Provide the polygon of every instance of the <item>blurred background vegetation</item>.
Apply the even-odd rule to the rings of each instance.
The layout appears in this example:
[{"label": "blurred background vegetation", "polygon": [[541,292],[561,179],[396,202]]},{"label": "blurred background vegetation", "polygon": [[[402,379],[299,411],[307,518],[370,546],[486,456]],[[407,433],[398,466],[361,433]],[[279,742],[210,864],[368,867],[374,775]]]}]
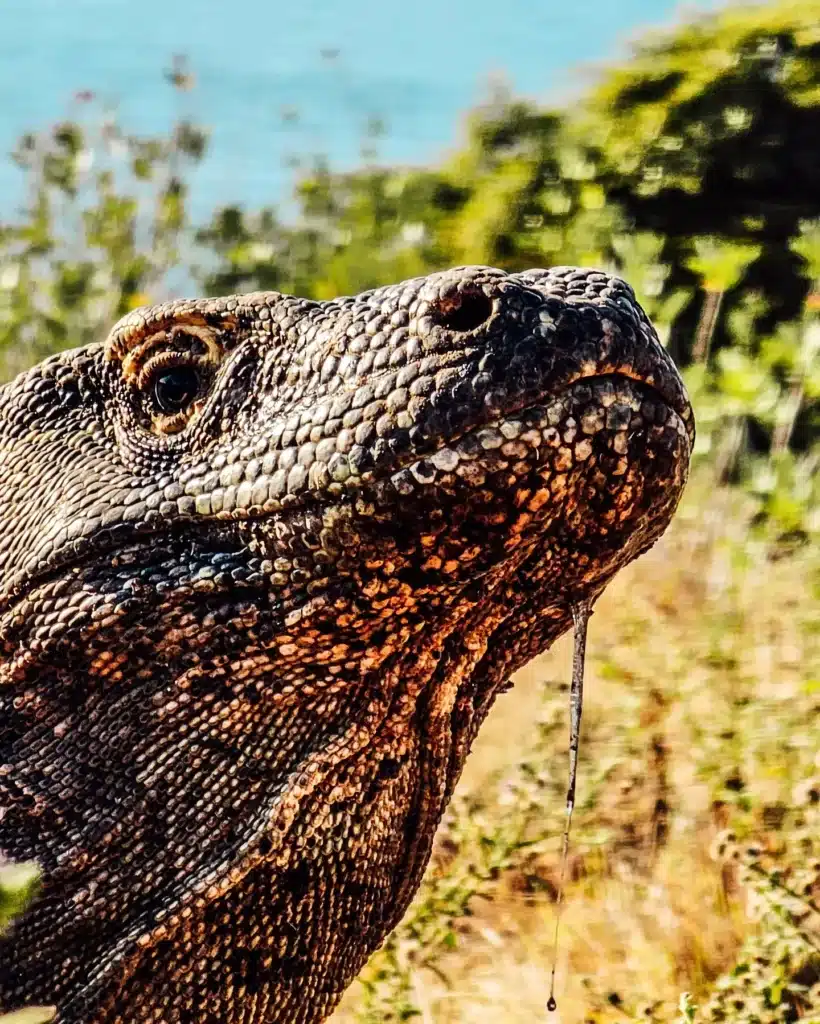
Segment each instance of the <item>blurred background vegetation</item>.
[{"label": "blurred background vegetation", "polygon": [[[26,178],[24,207],[0,227],[0,380],[55,350],[102,339],[114,320],[130,308],[178,294],[276,289],[323,299],[460,263],[488,263],[508,269],[581,262],[619,271],[630,281],[688,381],[699,429],[692,483],[677,521],[662,543],[610,587],[593,619],[580,807],[560,969],[560,1021],[820,1021],[820,674],[818,670],[820,486],[820,11],[817,0],[785,0],[756,6],[731,6],[640,38],[627,61],[605,70],[569,108],[541,106],[497,85],[464,120],[459,143],[436,167],[385,166],[377,157],[383,124],[371,118],[358,169],[340,174],[320,157],[303,157],[288,211],[230,203],[194,220],[189,197],[190,175],[208,156],[208,131],[183,118],[155,138],[134,134],[90,94],[78,94],[72,119],[22,137],[12,157]],[[485,727],[444,829],[424,888],[404,922],[351,991],[339,1021],[524,1022],[542,1017],[565,776],[567,648],[560,646],[526,670]],[[192,88],[193,74],[180,57],[166,74],[170,91]]]}]

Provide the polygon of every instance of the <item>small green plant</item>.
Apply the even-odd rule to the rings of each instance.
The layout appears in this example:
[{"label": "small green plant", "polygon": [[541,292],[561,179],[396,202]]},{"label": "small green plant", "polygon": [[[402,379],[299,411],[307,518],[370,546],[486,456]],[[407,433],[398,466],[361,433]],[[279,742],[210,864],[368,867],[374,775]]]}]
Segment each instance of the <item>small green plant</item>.
[{"label": "small green plant", "polygon": [[747,912],[756,925],[741,950],[733,969],[717,981],[712,996],[693,1019],[705,1022],[736,1022],[740,1024],[792,1024],[820,1011],[820,820],[820,778],[814,776],[795,786],[795,807],[790,812],[796,819],[785,842],[771,850],[750,838],[741,842],[733,831],[726,831],[717,836],[713,855],[721,863],[730,884],[737,884],[747,896]]},{"label": "small green plant", "polygon": [[[14,917],[22,911],[36,892],[40,871],[34,863],[12,863],[0,860],[0,932],[5,931]],[[6,1014],[0,1014],[0,1024],[46,1024],[53,1019],[56,1013],[55,1007],[31,1007]]]}]

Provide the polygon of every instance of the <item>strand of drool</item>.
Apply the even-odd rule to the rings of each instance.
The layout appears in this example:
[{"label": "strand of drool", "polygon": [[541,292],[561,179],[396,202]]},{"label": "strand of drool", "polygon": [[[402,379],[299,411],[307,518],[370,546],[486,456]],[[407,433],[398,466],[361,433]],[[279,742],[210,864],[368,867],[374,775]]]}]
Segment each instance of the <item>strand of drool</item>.
[{"label": "strand of drool", "polygon": [[551,1012],[556,1011],[557,1003],[554,993],[558,950],[559,933],[568,858],[569,838],[575,799],[579,743],[583,701],[583,684],[588,621],[590,616],[590,609],[587,601],[581,600],[573,603],[571,607],[574,629],[573,663],[570,696],[569,780],[566,801],[565,823],[563,833],[560,870],[553,941],[552,964],[549,995],[546,1008]]}]

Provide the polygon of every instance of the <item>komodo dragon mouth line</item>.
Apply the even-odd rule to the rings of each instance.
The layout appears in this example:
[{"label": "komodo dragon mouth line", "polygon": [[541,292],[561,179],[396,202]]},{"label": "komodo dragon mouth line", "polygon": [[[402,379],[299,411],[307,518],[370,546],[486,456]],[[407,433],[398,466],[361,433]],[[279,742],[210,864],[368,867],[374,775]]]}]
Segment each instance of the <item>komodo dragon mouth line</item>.
[{"label": "komodo dragon mouth line", "polygon": [[136,311],[115,326],[106,343],[53,356],[0,391],[0,855],[42,863],[43,891],[0,943],[0,1008],[55,1002],[61,1024],[312,1024],[327,1018],[356,973],[402,914],[420,881],[436,828],[483,718],[514,672],[567,630],[575,604],[593,602],[616,572],[657,540],[671,519],[685,484],[694,434],[691,407],[678,374],[626,283],[601,272],[562,268],[517,273],[463,267],[321,304],[273,293],[176,302]]}]

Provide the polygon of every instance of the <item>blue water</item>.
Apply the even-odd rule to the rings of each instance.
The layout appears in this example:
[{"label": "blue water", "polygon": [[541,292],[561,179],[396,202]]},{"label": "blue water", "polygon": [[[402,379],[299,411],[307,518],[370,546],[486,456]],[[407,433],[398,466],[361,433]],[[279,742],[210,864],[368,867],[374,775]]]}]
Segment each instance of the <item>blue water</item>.
[{"label": "blue water", "polygon": [[[325,154],[337,168],[356,165],[368,116],[382,117],[388,132],[378,145],[380,160],[420,163],[437,157],[458,140],[459,115],[486,94],[489,75],[501,73],[516,92],[542,98],[566,96],[581,85],[592,63],[616,59],[641,29],[673,20],[676,6],[671,0],[425,0],[156,0],[0,0],[0,153],[9,152],[22,131],[40,128],[77,112],[76,94],[83,89],[117,105],[126,126],[135,131],[160,131],[178,114],[188,115],[212,128],[210,159],[197,173],[193,193],[197,207],[228,200],[254,205],[275,202],[288,194],[293,172],[285,166],[289,155]],[[196,87],[187,93],[174,92],[161,76],[174,54],[186,54],[196,77]],[[20,192],[19,173],[0,156],[0,219],[9,215]],[[282,111],[296,109],[299,121],[283,122]]]}]

